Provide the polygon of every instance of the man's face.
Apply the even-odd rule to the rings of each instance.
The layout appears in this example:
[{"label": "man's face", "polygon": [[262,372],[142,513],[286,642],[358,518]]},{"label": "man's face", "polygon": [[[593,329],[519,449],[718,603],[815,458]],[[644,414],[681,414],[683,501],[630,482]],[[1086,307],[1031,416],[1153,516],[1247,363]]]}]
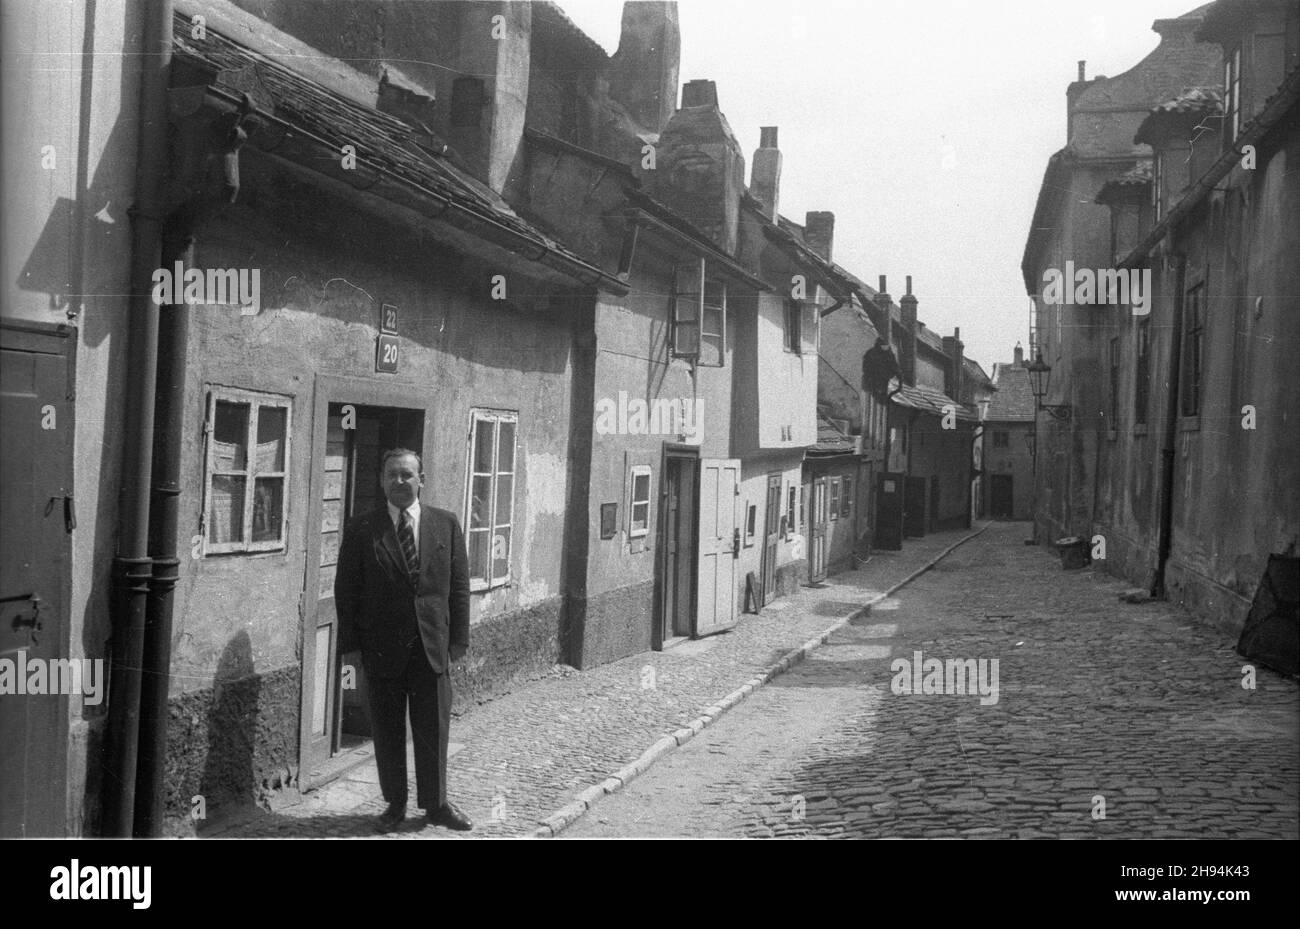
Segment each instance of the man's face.
[{"label": "man's face", "polygon": [[418,498],[423,482],[423,476],[418,461],[414,455],[391,456],[385,463],[382,478],[385,495],[388,501],[400,509],[406,509]]}]

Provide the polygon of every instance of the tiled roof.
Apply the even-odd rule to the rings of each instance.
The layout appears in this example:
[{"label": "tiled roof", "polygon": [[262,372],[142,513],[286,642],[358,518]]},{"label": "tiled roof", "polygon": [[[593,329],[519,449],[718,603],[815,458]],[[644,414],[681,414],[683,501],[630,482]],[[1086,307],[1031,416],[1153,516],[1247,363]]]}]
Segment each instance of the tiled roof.
[{"label": "tiled roof", "polygon": [[[515,214],[501,196],[454,164],[444,153],[445,147],[425,131],[418,130],[399,119],[325,87],[270,58],[227,37],[208,26],[205,40],[191,40],[189,19],[177,11],[173,41],[176,61],[216,75],[208,83],[238,99],[246,92],[257,110],[287,124],[289,128],[264,128],[269,135],[284,137],[294,132],[313,138],[337,152],[345,145],[355,145],[358,167],[382,172],[405,183],[419,187],[488,222],[496,224],[575,263],[588,264]],[[358,174],[358,182],[366,175],[364,170]]]},{"label": "tiled roof", "polygon": [[1025,367],[1004,363],[996,363],[994,367],[993,385],[997,388],[991,399],[986,419],[990,421],[1007,422],[1032,422],[1035,418],[1035,405],[1029,378],[1029,373]]},{"label": "tiled roof", "polygon": [[1126,192],[1130,193],[1150,184],[1153,176],[1152,161],[1148,159],[1140,161],[1131,169],[1105,183],[1098,192],[1095,201],[1099,203],[1106,203],[1118,198]]},{"label": "tiled roof", "polygon": [[819,414],[818,419],[818,442],[807,449],[810,453],[827,455],[832,454],[850,454],[856,451],[856,443],[827,418]]},{"label": "tiled roof", "polygon": [[992,383],[989,377],[980,364],[972,359],[963,355],[963,367],[969,376],[974,379],[974,386],[991,386]]},{"label": "tiled roof", "polygon": [[923,385],[902,385],[891,398],[893,402],[905,407],[940,416],[946,415],[946,407],[955,406],[957,418],[964,421],[973,421],[978,418],[971,409],[957,402],[942,392]]},{"label": "tiled roof", "polygon": [[[1218,115],[1223,112],[1222,99],[1222,88],[1200,86],[1183,89],[1180,93],[1154,106],[1139,127],[1133,139],[1138,143],[1153,144],[1154,137],[1164,126],[1186,125],[1187,121],[1204,117]],[[1211,128],[1219,128],[1216,122],[1211,124]]]}]

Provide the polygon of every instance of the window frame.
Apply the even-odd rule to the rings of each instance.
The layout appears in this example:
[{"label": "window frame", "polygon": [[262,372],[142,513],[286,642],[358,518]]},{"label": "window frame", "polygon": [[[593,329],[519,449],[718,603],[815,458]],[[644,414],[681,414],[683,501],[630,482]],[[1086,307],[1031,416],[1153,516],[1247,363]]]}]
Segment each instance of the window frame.
[{"label": "window frame", "polygon": [[[219,554],[251,554],[286,551],[290,508],[290,487],[292,440],[293,400],[291,396],[209,384],[207,388],[206,404],[203,503],[200,524],[203,556]],[[246,404],[249,410],[245,441],[245,467],[241,470],[224,470],[218,473],[214,467],[215,450],[216,410],[219,402]],[[215,542],[208,537],[212,529],[213,478],[217,476],[243,476],[245,488],[240,530],[239,541]],[[285,410],[283,465],[279,471],[261,472],[256,467],[257,430],[260,410],[265,407]],[[277,478],[282,481],[281,516],[278,539],[256,542],[251,539],[256,495],[256,483],[259,478]]]},{"label": "window frame", "polygon": [[1198,280],[1184,291],[1182,356],[1180,361],[1179,416],[1186,418],[1200,416],[1204,369],[1205,329],[1205,280]]},{"label": "window frame", "polygon": [[[669,348],[671,357],[687,359],[693,364],[709,367],[725,367],[726,357],[727,304],[727,285],[721,278],[709,276],[706,259],[700,258],[697,263],[676,265],[673,272]],[[703,360],[703,346],[707,340],[716,340],[718,355],[716,362]],[[720,303],[708,302],[710,288],[715,288],[722,298]],[[707,318],[713,315],[718,321],[717,332],[707,328]],[[688,318],[682,310],[688,307],[694,310],[693,318]]]},{"label": "window frame", "polygon": [[803,343],[802,322],[804,310],[803,303],[791,297],[787,297],[784,301],[784,328],[783,335],[785,352],[798,355],[803,355],[802,341]]},{"label": "window frame", "polygon": [[[470,410],[467,436],[465,493],[463,515],[463,530],[465,537],[471,592],[481,592],[512,584],[513,576],[513,557],[515,536],[514,503],[518,487],[517,461],[519,430],[519,411],[477,407]],[[492,423],[493,441],[491,452],[492,473],[474,471],[474,456],[479,423]],[[490,477],[488,525],[484,528],[473,528],[473,490],[475,477]],[[504,561],[506,565],[505,575],[499,577],[493,574],[494,559],[491,546],[499,528],[510,529]],[[511,479],[509,523],[499,523],[496,510],[498,494],[498,478],[507,473]],[[514,424],[514,431],[509,472],[500,471],[500,427],[503,422]],[[489,535],[484,576],[476,576],[474,571],[472,535],[484,532]]]},{"label": "window frame", "polygon": [[[652,469],[650,465],[635,465],[630,468],[629,473],[628,498],[628,538],[641,538],[647,536],[650,530],[651,510],[651,502],[653,498]],[[636,495],[636,485],[638,477],[644,477],[646,490],[644,499],[639,500]],[[636,509],[639,505],[645,507],[644,525],[638,528],[636,514]]]},{"label": "window frame", "polygon": [[802,524],[798,519],[799,515],[799,496],[797,492],[799,485],[795,483],[788,484],[786,495],[787,538],[791,537],[800,531]]},{"label": "window frame", "polygon": [[827,498],[828,522],[838,520],[841,496],[841,478],[838,476],[832,476],[828,482]]},{"label": "window frame", "polygon": [[996,449],[1001,448],[1010,448],[1010,435],[1009,430],[1003,429],[991,429],[992,441],[992,447]]},{"label": "window frame", "polygon": [[840,516],[846,518],[851,518],[854,500],[852,495],[854,480],[852,476],[846,475],[842,477],[842,484],[840,504]]}]

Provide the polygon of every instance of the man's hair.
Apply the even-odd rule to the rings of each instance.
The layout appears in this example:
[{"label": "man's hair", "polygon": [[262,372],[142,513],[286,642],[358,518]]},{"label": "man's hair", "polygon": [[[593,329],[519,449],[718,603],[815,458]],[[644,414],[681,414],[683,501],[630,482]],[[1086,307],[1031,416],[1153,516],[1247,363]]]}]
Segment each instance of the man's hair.
[{"label": "man's hair", "polygon": [[385,471],[388,460],[395,457],[411,456],[415,458],[418,464],[420,473],[423,473],[423,466],[420,454],[410,449],[402,447],[397,447],[386,450],[382,455],[380,471],[381,475]]}]

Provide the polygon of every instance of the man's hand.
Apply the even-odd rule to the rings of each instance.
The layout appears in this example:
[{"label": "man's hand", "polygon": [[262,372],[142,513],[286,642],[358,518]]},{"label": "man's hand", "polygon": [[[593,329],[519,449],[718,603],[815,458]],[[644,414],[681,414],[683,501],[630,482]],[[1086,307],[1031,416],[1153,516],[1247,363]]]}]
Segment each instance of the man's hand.
[{"label": "man's hand", "polygon": [[449,645],[449,657],[451,662],[456,662],[463,658],[467,651],[468,647],[466,644],[458,643],[453,643]]}]

